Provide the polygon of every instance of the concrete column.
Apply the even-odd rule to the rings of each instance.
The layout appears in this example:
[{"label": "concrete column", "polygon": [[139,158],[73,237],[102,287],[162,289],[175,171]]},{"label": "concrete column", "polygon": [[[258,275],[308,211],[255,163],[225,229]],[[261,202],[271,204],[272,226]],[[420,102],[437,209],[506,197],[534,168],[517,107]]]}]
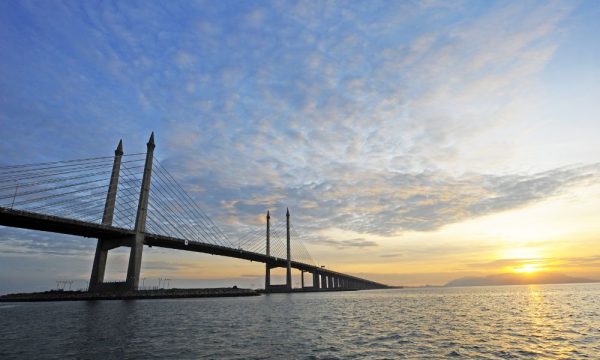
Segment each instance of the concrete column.
[{"label": "concrete column", "polygon": [[328,287],[329,289],[333,289],[334,288],[333,283],[333,277],[334,276],[330,275],[328,277]]},{"label": "concrete column", "polygon": [[107,257],[108,250],[105,250],[102,245],[102,240],[98,238],[97,244],[90,281],[88,290],[93,292],[98,290],[98,285],[103,283],[104,279]]},{"label": "concrete column", "polygon": [[316,289],[320,289],[319,279],[320,275],[315,272],[312,273],[313,281],[313,287],[316,291]]},{"label": "concrete column", "polygon": [[286,285],[289,291],[292,289],[292,285],[291,262],[291,255],[290,232],[290,216],[289,209],[287,209],[286,214],[286,222],[287,244],[287,262]]},{"label": "concrete column", "polygon": [[327,275],[323,274],[321,274],[321,288],[323,289],[327,289],[328,287],[327,279]]},{"label": "concrete column", "polygon": [[[266,254],[268,258],[270,255],[270,215],[269,211],[267,211],[266,220]],[[270,267],[269,263],[265,263],[265,290],[268,291],[270,287]]]},{"label": "concrete column", "polygon": [[139,285],[142,255],[145,235],[144,235],[146,223],[152,170],[153,156],[153,152],[155,147],[154,138],[154,133],[152,133],[147,146],[147,151],[139,199],[135,225],[135,236],[132,242],[127,275],[127,288],[130,290],[137,290]]},{"label": "concrete column", "polygon": [[301,273],[301,287],[303,290],[305,286],[304,281],[304,270],[302,270]]},{"label": "concrete column", "polygon": [[[113,218],[119,179],[120,169],[123,152],[122,140],[120,140],[115,152],[111,176],[107,193],[102,220],[102,225],[112,225]],[[89,286],[89,291],[96,291],[99,284],[103,283],[105,272],[108,250],[104,245],[104,240],[99,237],[97,244]]]}]

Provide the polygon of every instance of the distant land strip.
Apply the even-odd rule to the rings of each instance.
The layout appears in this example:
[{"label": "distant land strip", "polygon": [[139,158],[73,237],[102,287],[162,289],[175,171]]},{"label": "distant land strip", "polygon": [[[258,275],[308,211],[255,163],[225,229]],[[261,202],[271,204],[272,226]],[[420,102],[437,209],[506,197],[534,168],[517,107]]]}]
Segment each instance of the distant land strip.
[{"label": "distant land strip", "polygon": [[235,287],[231,288],[188,289],[171,289],[141,290],[121,292],[106,292],[98,293],[83,291],[71,291],[53,290],[44,292],[8,294],[0,297],[0,302],[29,302],[52,301],[69,301],[92,300],[119,300],[142,299],[194,298],[223,297],[260,296],[260,292],[250,289],[243,289]]}]

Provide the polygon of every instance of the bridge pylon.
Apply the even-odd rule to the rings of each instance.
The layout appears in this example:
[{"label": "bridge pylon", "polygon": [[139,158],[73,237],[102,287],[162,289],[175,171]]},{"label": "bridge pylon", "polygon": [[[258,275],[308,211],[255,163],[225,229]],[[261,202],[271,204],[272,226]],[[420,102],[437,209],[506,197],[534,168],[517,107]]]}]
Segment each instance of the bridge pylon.
[{"label": "bridge pylon", "polygon": [[[139,286],[142,256],[145,237],[145,231],[152,172],[153,154],[155,146],[154,139],[154,133],[152,133],[148,142],[146,155],[134,229],[135,234],[126,238],[98,238],[95,256],[90,279],[89,291],[95,292],[106,291],[137,290]],[[128,265],[126,282],[117,282],[105,283],[104,278],[108,251],[121,246],[131,246],[130,256]],[[113,165],[102,221],[102,225],[111,226],[115,207],[123,149],[122,141],[120,141],[116,150]]]},{"label": "bridge pylon", "polygon": [[[111,226],[113,218],[121,164],[123,153],[123,145],[121,139],[115,151],[112,170],[102,219],[102,225]],[[102,238],[98,238],[96,250],[89,285],[90,291],[99,291],[103,282],[105,273],[108,251],[112,248],[114,248],[114,242],[109,239]]]},{"label": "bridge pylon", "polygon": [[291,291],[292,289],[292,283],[291,260],[291,250],[290,227],[290,218],[289,207],[286,211],[286,228],[287,250],[287,258],[286,281],[286,285],[287,289]]},{"label": "bridge pylon", "polygon": [[[290,216],[289,209],[286,210],[286,239],[287,243],[286,248],[286,253],[285,266],[276,266],[272,263],[266,262],[265,267],[265,292],[288,292],[292,291],[291,250],[290,225]],[[286,267],[286,280],[285,284],[279,285],[272,285],[270,277],[271,269],[277,267]],[[270,257],[270,214],[268,210],[266,218],[266,253],[267,257]]]},{"label": "bridge pylon", "polygon": [[153,156],[155,145],[153,131],[147,144],[147,150],[138,205],[134,230],[135,234],[131,248],[126,281],[128,290],[137,290],[139,286],[142,255],[145,237],[145,231],[148,209],[148,205],[151,181]]},{"label": "bridge pylon", "polygon": [[[268,258],[270,255],[270,213],[271,212],[267,211],[266,220],[266,254]],[[269,291],[271,285],[270,282],[270,272],[271,266],[268,262],[266,263],[265,264],[265,291]]]}]

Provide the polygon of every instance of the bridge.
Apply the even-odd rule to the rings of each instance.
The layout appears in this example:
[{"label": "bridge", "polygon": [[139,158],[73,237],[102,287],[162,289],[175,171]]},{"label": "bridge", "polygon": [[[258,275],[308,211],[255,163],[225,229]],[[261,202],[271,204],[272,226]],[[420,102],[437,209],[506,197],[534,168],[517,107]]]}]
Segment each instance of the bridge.
[{"label": "bridge", "polygon": [[[112,156],[0,167],[0,225],[4,226],[79,236],[98,239],[89,284],[89,291],[97,292],[135,290],[139,288],[142,257],[144,246],[165,248],[204,253],[265,263],[265,292],[288,292],[296,290],[292,286],[292,268],[301,272],[301,291],[356,290],[386,288],[383,284],[317,266],[301,241],[290,241],[295,231],[290,221],[290,211],[286,211],[286,222],[273,225],[268,210],[266,216],[266,228],[249,232],[235,243],[221,231],[158,160],[154,159],[155,141],[152,132],[145,153],[124,154],[121,140]],[[108,251],[120,247],[130,247],[126,279],[119,282],[104,282]],[[271,284],[271,271],[275,268],[285,268],[285,284]],[[305,273],[313,275],[309,285],[305,283]]]}]

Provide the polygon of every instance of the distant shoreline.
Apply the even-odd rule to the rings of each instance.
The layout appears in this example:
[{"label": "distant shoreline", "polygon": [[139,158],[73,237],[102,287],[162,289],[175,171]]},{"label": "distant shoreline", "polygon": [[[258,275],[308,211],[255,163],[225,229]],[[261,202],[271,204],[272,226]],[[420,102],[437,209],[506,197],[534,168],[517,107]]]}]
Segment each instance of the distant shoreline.
[{"label": "distant shoreline", "polygon": [[193,298],[226,297],[260,296],[260,292],[251,289],[229,288],[208,288],[206,289],[172,289],[142,290],[122,292],[116,292],[98,293],[83,291],[67,291],[55,290],[43,292],[31,293],[19,293],[0,296],[0,302],[33,302],[56,301],[78,301],[101,300],[126,300],[149,299]]},{"label": "distant shoreline", "polygon": [[[397,288],[412,289],[422,289],[435,288],[433,289],[442,288],[453,288],[476,287],[487,287],[510,286],[517,286],[540,285],[564,285],[583,284],[596,284],[600,283],[600,280],[588,280],[590,281],[574,282],[556,282],[538,283],[534,282],[528,283],[515,283],[493,284],[473,284],[451,285],[447,284],[441,285],[422,285],[397,287]],[[394,286],[389,288],[395,288]]]},{"label": "distant shoreline", "polygon": [[585,283],[593,283],[598,281],[593,279],[573,277],[561,273],[551,272],[541,272],[539,273],[524,274],[506,273],[489,275],[484,277],[465,277],[453,280],[447,283],[444,287],[482,286],[522,285],[564,284]]}]

